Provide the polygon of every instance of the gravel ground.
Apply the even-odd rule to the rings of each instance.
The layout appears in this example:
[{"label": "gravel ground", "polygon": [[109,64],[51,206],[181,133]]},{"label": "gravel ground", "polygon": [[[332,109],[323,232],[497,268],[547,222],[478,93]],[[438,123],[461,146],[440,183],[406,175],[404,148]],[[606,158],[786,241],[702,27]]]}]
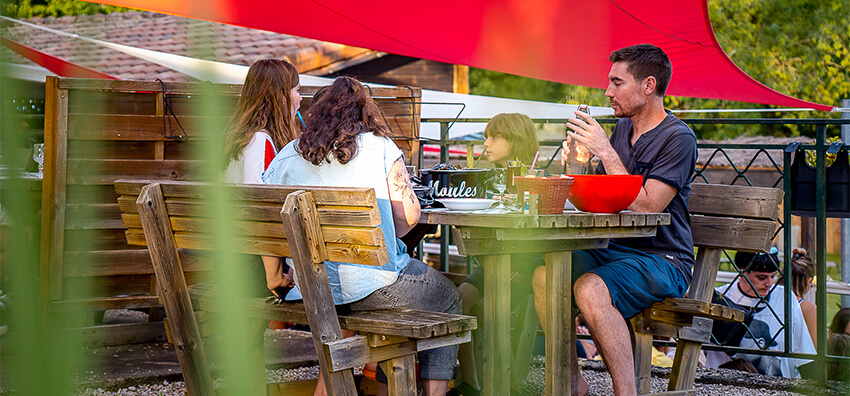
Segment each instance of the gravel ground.
[{"label": "gravel ground", "polygon": [[[850,395],[850,384],[831,383],[824,387],[818,387],[810,381],[790,379],[746,373],[739,371],[699,367],[697,371],[695,388],[698,395],[743,395],[752,396],[775,395],[798,395],[835,396]],[[165,381],[159,383],[131,386],[119,389],[105,389],[95,388],[81,389],[77,396],[184,396],[185,387],[183,381]],[[590,395],[609,395],[613,393],[610,377],[603,363],[599,361],[583,360],[579,362],[584,376],[590,386]],[[295,368],[283,368],[266,371],[268,383],[292,382],[315,379],[318,375],[318,365]],[[536,355],[531,363],[527,379],[521,382],[522,396],[537,396],[542,394],[544,383],[544,358]],[[146,321],[148,315],[134,311],[119,310],[121,311],[108,311],[104,318],[104,324]],[[663,392],[666,388],[670,373],[669,369],[653,367],[651,385],[651,392]],[[293,337],[309,336],[309,333],[292,330],[284,330]],[[356,369],[354,374],[360,374],[360,370]]]},{"label": "gravel ground", "polygon": [[[747,373],[731,370],[702,368],[698,369],[695,387],[698,395],[737,395],[758,396],[781,395],[804,395],[831,396],[850,395],[850,386],[845,384],[831,383],[825,388],[819,388],[804,380],[795,380]],[[84,389],[78,396],[182,396],[184,391],[184,382],[165,382],[161,384],[143,385],[108,391],[101,389]],[[592,361],[580,361],[584,377],[590,385],[590,396],[612,395],[613,391],[610,377],[602,362]],[[537,356],[532,362],[528,378],[521,383],[523,396],[537,396],[542,394],[544,378],[543,357]],[[287,382],[314,379],[318,374],[318,366],[293,369],[267,370],[267,378],[269,382]],[[670,370],[653,367],[651,392],[663,392],[666,388]]]}]

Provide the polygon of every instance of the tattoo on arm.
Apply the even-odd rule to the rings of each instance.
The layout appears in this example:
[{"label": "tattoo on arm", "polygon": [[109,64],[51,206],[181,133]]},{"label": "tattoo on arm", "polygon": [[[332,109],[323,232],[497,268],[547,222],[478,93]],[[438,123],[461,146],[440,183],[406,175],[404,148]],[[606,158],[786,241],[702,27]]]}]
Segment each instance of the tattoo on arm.
[{"label": "tattoo on arm", "polygon": [[392,180],[392,188],[397,192],[401,193],[402,200],[410,199],[414,203],[416,199],[415,195],[410,178],[406,171],[404,167],[396,167],[397,169],[394,173]]}]

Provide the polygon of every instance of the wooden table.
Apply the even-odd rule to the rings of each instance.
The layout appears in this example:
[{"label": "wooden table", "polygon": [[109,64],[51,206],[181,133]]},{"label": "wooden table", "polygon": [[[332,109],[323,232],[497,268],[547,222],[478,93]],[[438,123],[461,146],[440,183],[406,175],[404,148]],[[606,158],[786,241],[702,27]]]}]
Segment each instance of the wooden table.
[{"label": "wooden table", "polygon": [[509,395],[511,374],[510,319],[510,253],[542,253],[546,262],[547,302],[545,364],[546,395],[570,395],[571,348],[574,348],[573,327],[570,313],[572,288],[571,279],[571,250],[606,248],[610,238],[655,236],[657,226],[670,224],[670,214],[623,213],[617,214],[596,214],[573,212],[551,215],[497,214],[449,211],[445,209],[423,209],[419,224],[454,225],[453,240],[461,254],[477,256],[484,269],[483,320],[480,325],[484,340],[484,357],[483,392],[487,395]]}]

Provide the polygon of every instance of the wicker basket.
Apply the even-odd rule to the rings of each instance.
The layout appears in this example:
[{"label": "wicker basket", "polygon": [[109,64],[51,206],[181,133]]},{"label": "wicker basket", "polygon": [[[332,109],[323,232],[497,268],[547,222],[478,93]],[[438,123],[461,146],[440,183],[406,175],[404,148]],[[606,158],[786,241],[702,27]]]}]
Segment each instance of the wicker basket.
[{"label": "wicker basket", "polygon": [[538,214],[558,214],[562,213],[568,196],[569,188],[573,181],[573,177],[565,177],[555,176],[553,177],[515,177],[514,181],[518,191],[518,197],[522,197],[524,191],[535,192],[538,194]]}]

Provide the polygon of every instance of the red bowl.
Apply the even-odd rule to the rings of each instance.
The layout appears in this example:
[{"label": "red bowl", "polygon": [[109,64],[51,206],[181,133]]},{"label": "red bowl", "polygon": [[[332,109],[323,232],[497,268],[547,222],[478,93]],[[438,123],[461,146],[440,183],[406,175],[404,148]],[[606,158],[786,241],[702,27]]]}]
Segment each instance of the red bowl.
[{"label": "red bowl", "polygon": [[568,199],[578,210],[595,213],[617,213],[629,207],[637,197],[642,186],[644,176],[636,175],[571,175],[574,179],[569,191]]}]

